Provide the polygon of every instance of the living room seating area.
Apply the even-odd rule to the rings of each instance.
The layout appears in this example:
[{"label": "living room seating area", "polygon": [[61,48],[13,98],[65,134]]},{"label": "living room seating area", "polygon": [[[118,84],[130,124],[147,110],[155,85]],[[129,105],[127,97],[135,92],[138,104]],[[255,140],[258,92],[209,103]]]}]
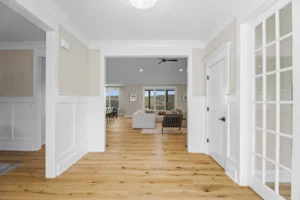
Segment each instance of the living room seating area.
[{"label": "living room seating area", "polygon": [[178,128],[181,134],[181,128],[183,125],[183,120],[186,120],[187,112],[180,109],[174,109],[170,111],[154,111],[147,109],[143,110],[139,110],[132,115],[132,128],[135,129],[153,129],[157,128],[158,124],[161,125],[161,133],[163,133],[163,129],[166,128]]}]

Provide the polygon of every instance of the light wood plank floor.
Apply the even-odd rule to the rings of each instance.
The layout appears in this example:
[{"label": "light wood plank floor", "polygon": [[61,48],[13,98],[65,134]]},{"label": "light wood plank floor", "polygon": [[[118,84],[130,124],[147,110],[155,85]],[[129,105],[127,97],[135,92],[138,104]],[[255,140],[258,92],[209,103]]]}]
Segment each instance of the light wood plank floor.
[{"label": "light wood plank floor", "polygon": [[240,187],[229,179],[224,172],[210,157],[200,154],[188,154],[185,147],[186,141],[186,134],[163,134],[141,134],[141,130],[131,130],[131,119],[120,118],[107,128],[107,151],[104,153],[89,153],[57,179],[44,179],[44,150],[33,153],[0,152],[0,162],[5,163],[23,163],[24,166],[3,176],[0,176],[0,199],[3,200],[61,200],[80,200],[99,200],[103,199],[108,200],[122,199],[135,200],[166,200],[170,199],[179,200],[198,200],[229,199],[252,200],[261,199],[250,189],[246,187]]}]

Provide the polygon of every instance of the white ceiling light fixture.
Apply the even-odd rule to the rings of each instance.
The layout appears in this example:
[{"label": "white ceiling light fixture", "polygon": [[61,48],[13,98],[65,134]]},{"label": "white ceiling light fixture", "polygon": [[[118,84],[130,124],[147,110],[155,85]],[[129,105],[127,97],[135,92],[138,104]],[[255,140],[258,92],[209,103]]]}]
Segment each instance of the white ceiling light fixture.
[{"label": "white ceiling light fixture", "polygon": [[143,69],[138,70],[141,72],[143,72]]},{"label": "white ceiling light fixture", "polygon": [[135,8],[140,9],[148,9],[154,6],[157,0],[129,0],[130,2]]}]

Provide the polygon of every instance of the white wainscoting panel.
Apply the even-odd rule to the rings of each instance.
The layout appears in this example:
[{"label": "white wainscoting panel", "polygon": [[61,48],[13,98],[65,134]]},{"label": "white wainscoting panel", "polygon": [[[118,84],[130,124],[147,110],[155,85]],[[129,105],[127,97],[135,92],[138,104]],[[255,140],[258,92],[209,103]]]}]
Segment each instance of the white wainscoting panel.
[{"label": "white wainscoting panel", "polygon": [[90,97],[89,99],[88,114],[88,118],[87,116],[88,122],[88,148],[89,152],[104,152],[105,150],[105,143],[106,145],[105,137],[106,139],[105,127],[106,121],[101,121],[101,120],[105,114],[100,110],[103,110],[104,106],[101,102],[99,97]]},{"label": "white wainscoting panel", "polygon": [[189,100],[188,109],[188,121],[187,119],[188,127],[188,152],[191,153],[205,153],[206,143],[206,96],[194,96]]},{"label": "white wainscoting panel", "polygon": [[233,181],[238,182],[238,178],[237,175],[238,171],[237,167],[238,149],[238,142],[239,126],[238,121],[239,123],[239,109],[238,96],[236,95],[227,95],[227,103],[228,101],[227,110],[227,120],[228,118],[227,127],[227,140],[226,138],[227,144],[227,150],[226,165],[225,167],[226,173]]},{"label": "white wainscoting panel", "polygon": [[37,107],[36,100],[32,97],[1,97],[0,100],[0,150],[17,151],[34,151],[39,150],[41,146],[36,140],[38,133]]},{"label": "white wainscoting panel", "polygon": [[88,101],[88,97],[72,96],[58,96],[57,100],[56,113],[56,151],[57,165],[57,169],[58,175],[62,174],[63,172],[74,164],[88,152],[87,133],[87,123]]}]

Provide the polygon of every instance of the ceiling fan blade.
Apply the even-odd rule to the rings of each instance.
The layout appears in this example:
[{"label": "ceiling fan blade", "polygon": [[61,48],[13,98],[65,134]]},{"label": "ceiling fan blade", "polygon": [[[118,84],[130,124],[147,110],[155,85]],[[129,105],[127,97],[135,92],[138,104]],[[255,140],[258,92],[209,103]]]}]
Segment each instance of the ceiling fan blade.
[{"label": "ceiling fan blade", "polygon": [[166,62],[162,60],[162,61],[157,64],[160,64]]},{"label": "ceiling fan blade", "polygon": [[166,61],[174,62],[178,62],[178,60],[176,59],[170,59]]}]

